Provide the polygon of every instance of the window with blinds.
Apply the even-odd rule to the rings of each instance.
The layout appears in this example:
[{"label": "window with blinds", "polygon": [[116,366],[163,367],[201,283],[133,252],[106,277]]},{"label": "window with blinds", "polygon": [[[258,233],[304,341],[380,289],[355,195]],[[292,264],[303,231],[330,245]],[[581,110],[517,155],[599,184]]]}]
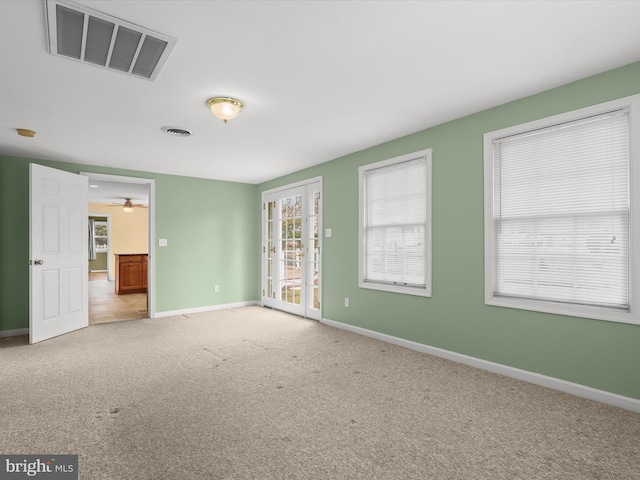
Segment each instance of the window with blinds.
[{"label": "window with blinds", "polygon": [[630,108],[618,102],[556,118],[485,135],[485,185],[487,192],[485,209],[486,249],[485,295],[487,303],[604,319],[617,319],[616,313],[596,313],[603,310],[620,312],[622,318],[631,311],[631,243]]},{"label": "window with blinds", "polygon": [[360,287],[410,294],[430,296],[431,292],[431,149],[364,166],[359,168],[360,189]]}]

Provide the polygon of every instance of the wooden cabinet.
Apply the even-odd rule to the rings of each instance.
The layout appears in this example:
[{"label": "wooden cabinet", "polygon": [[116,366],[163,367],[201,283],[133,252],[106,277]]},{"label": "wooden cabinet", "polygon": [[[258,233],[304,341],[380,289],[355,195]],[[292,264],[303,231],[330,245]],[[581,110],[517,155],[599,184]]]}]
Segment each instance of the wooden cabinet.
[{"label": "wooden cabinet", "polygon": [[148,254],[116,254],[116,283],[115,290],[118,295],[133,293],[147,293],[147,272]]}]

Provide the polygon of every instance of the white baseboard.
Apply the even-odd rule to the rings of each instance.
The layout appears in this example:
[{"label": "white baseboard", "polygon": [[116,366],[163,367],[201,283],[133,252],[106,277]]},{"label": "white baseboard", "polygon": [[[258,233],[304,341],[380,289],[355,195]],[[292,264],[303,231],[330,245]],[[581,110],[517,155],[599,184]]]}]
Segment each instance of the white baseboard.
[{"label": "white baseboard", "polygon": [[456,362],[521,380],[606,404],[640,413],[640,399],[628,397],[536,373],[485,360],[411,341],[355,326],[323,318],[321,323],[407,348]]},{"label": "white baseboard", "polygon": [[242,307],[246,306],[261,305],[261,301],[248,301],[246,302],[241,302],[229,304],[225,304],[192,308],[170,311],[159,312],[155,312],[154,318],[164,317],[204,312],[217,310],[221,310]]},{"label": "white baseboard", "polygon": [[29,328],[21,328],[23,329],[2,330],[0,332],[0,337],[8,337],[29,334]]}]

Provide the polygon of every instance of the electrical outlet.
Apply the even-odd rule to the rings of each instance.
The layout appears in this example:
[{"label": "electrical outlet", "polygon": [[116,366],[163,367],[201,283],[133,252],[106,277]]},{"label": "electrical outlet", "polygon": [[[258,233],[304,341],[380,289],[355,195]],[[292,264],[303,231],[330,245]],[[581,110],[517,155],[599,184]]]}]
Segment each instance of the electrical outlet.
[{"label": "electrical outlet", "polygon": [[345,297],[344,303],[345,307],[350,307],[350,301],[349,297]]},{"label": "electrical outlet", "polygon": [[219,285],[215,285],[214,290],[215,293],[218,293],[219,291]]},{"label": "electrical outlet", "polygon": [[159,246],[161,247],[165,246],[165,248],[168,244],[168,243],[167,239],[161,238],[159,240]]}]

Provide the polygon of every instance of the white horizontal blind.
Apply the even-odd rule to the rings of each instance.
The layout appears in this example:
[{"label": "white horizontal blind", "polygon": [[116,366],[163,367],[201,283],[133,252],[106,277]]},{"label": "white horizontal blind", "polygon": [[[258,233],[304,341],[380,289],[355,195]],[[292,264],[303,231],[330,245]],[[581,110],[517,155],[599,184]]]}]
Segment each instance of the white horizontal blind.
[{"label": "white horizontal blind", "polygon": [[613,112],[494,141],[493,256],[493,293],[497,296],[514,297],[629,309],[629,121],[627,110]]},{"label": "white horizontal blind", "polygon": [[364,281],[424,288],[426,283],[426,246],[428,197],[427,193],[428,171],[426,157],[422,157],[415,159],[364,171],[365,206],[364,225]]}]

